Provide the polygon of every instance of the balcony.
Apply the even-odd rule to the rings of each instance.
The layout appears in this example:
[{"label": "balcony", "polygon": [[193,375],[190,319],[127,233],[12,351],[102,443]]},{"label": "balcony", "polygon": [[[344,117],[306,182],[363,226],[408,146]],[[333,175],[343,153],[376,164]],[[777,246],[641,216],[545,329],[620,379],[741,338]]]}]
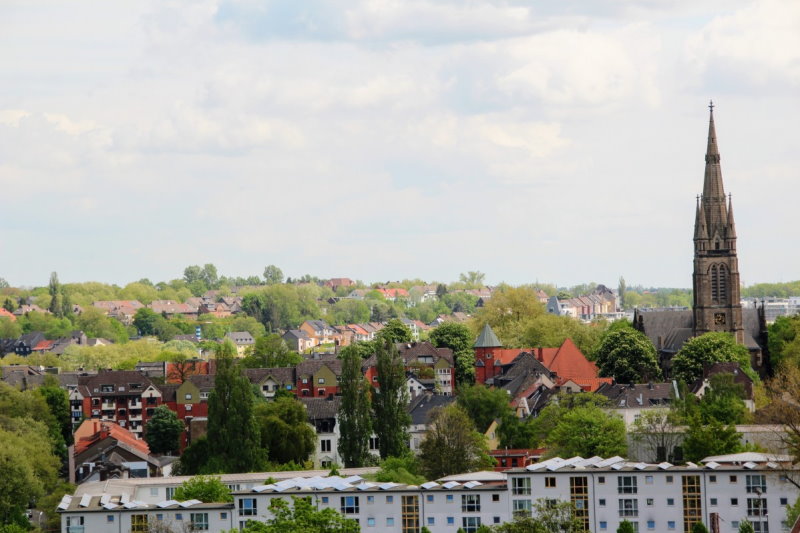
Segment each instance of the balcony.
[{"label": "balcony", "polygon": [[128,408],[131,409],[141,409],[142,405],[141,400],[138,398],[134,399],[132,399],[128,401]]},{"label": "balcony", "polygon": [[130,413],[128,417],[128,420],[133,421],[142,421],[142,414],[140,413],[136,414],[132,413]]},{"label": "balcony", "polygon": [[110,401],[103,401],[101,405],[101,409],[104,410],[116,410],[116,402]]}]

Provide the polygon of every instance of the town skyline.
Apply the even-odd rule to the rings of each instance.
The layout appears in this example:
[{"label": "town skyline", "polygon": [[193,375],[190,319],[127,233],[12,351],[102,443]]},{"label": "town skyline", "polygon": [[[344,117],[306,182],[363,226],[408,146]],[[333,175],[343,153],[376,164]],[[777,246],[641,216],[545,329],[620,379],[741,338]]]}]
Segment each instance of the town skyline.
[{"label": "town skyline", "polygon": [[[791,281],[800,266],[800,251],[778,244],[788,238],[793,214],[774,202],[776,190],[789,199],[800,192],[800,154],[788,129],[800,116],[797,68],[798,38],[791,22],[800,16],[800,7],[790,1],[677,3],[666,9],[647,2],[539,7],[497,2],[392,5],[355,3],[341,10],[332,2],[316,2],[313,9],[265,7],[219,0],[171,7],[157,2],[76,5],[7,3],[0,10],[6,23],[0,45],[6,99],[0,111],[0,185],[6,196],[4,228],[0,228],[0,275],[15,285],[39,285],[56,269],[64,282],[171,279],[183,265],[213,263],[230,275],[244,275],[275,263],[289,275],[348,276],[354,279],[453,279],[465,269],[487,272],[487,284],[545,282],[567,287],[591,278],[613,285],[621,275],[631,284],[690,287],[695,196],[701,192],[708,100],[714,99],[724,178],[736,212],[742,282],[746,283]],[[25,249],[26,262],[12,260]],[[443,24],[418,25],[427,18]]]}]

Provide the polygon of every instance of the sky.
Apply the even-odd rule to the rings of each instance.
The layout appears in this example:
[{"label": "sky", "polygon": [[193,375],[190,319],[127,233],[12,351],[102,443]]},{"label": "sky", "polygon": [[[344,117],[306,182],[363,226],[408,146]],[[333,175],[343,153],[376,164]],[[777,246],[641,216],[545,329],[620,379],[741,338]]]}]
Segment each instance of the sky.
[{"label": "sky", "polygon": [[556,0],[344,0],[49,1],[3,0],[0,9],[0,273],[12,286],[44,285],[54,270],[62,282],[99,281],[122,284],[146,277],[154,281],[181,277],[185,265],[211,263],[227,276],[260,274],[268,263],[277,265],[289,276],[348,277],[372,282],[416,278],[449,281],[470,270],[485,272],[487,283],[551,283],[563,286],[592,281],[614,286],[622,275],[630,285],[690,287],[695,199],[702,189],[709,100],[713,98],[726,192],[732,193],[737,226],[741,279],[745,284],[800,279],[800,246],[796,246],[796,200],[800,195],[800,97],[800,3],[795,0]]}]

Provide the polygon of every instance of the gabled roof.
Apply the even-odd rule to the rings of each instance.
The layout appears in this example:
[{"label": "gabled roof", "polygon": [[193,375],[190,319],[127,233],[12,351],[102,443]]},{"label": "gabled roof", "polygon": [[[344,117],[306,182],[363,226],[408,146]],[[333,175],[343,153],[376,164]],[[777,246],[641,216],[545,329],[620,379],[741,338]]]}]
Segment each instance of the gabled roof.
[{"label": "gabled roof", "polygon": [[420,394],[411,400],[407,408],[412,420],[411,425],[423,425],[427,424],[431,410],[437,407],[444,407],[454,402],[456,398],[452,396],[425,394]]},{"label": "gabled roof", "polygon": [[277,382],[282,383],[288,383],[293,384],[296,380],[294,367],[278,367],[276,368],[261,368],[245,369],[244,373],[251,383],[258,384],[270,377]]},{"label": "gabled roof", "polygon": [[673,383],[651,383],[649,384],[604,384],[598,388],[596,392],[608,398],[610,402],[610,406],[616,408],[632,408],[665,407],[670,404],[673,390]]},{"label": "gabled roof", "polygon": [[75,450],[74,452],[76,456],[86,451],[92,446],[108,438],[116,440],[117,442],[125,444],[129,449],[145,456],[149,456],[150,452],[146,442],[137,438],[129,431],[113,422],[93,419],[86,419],[76,431],[76,435],[88,434],[88,436],[80,438],[75,444]]},{"label": "gabled roof", "polygon": [[485,348],[502,347],[502,344],[497,337],[488,323],[486,323],[481,332],[474,343],[473,348]]},{"label": "gabled roof", "polygon": [[17,317],[15,315],[4,308],[0,307],[0,318],[7,318],[12,322],[16,321]]},{"label": "gabled roof", "polygon": [[307,410],[309,420],[318,420],[337,417],[339,408],[341,401],[341,397],[337,396],[329,396],[325,398],[310,398],[300,397],[299,399],[305,406]]},{"label": "gabled roof", "polygon": [[585,357],[571,339],[567,338],[559,348],[555,350],[551,349],[542,349],[542,356],[541,361],[548,369],[558,374],[559,378],[566,378],[570,379],[581,378],[594,378],[598,377],[598,369],[596,365]]}]

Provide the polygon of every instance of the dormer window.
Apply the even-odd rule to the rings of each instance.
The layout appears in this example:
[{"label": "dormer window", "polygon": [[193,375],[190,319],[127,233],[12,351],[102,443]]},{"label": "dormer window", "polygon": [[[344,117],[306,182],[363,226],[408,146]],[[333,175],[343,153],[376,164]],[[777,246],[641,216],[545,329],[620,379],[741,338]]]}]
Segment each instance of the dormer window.
[{"label": "dormer window", "polygon": [[101,385],[101,392],[106,393],[113,393],[114,391],[114,385],[112,384],[105,384]]}]

